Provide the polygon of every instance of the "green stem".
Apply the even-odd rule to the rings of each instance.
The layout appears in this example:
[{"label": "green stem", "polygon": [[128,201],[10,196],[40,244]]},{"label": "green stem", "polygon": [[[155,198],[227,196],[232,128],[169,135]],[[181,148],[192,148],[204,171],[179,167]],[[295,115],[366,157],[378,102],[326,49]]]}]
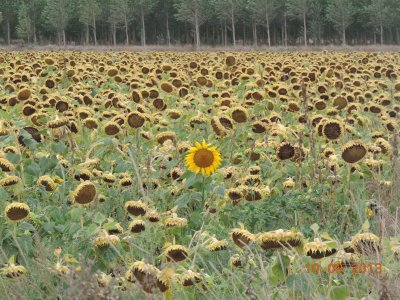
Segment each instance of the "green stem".
[{"label": "green stem", "polygon": [[202,175],[202,204],[204,208],[205,200],[205,177],[206,176]]}]

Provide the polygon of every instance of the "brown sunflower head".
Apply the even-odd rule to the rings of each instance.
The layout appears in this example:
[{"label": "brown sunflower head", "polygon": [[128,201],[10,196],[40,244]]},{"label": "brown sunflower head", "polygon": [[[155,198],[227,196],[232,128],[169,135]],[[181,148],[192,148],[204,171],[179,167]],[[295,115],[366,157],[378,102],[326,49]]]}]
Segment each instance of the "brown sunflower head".
[{"label": "brown sunflower head", "polygon": [[24,203],[18,202],[12,202],[5,207],[4,212],[6,217],[9,222],[19,222],[27,218],[30,212],[30,209],[28,205]]},{"label": "brown sunflower head", "polygon": [[231,116],[234,121],[238,123],[243,123],[247,122],[248,118],[248,113],[246,109],[240,106],[239,106],[232,108],[231,112]]},{"label": "brown sunflower head", "polygon": [[278,229],[278,230],[262,233],[257,237],[257,241],[264,250],[268,250],[278,248],[289,248],[301,246],[304,238],[302,233],[300,232],[289,230]]},{"label": "brown sunflower head", "polygon": [[295,155],[295,146],[288,142],[284,142],[280,144],[277,149],[276,155],[279,160],[285,160],[292,159]]},{"label": "brown sunflower head", "polygon": [[363,143],[362,141],[351,141],[343,145],[342,154],[342,159],[348,163],[353,164],[363,159],[367,152],[367,148],[366,147]]},{"label": "brown sunflower head", "polygon": [[189,253],[188,249],[186,247],[179,245],[169,245],[164,251],[164,255],[168,262],[179,262],[184,260],[188,257]]},{"label": "brown sunflower head", "polygon": [[125,210],[126,211],[133,216],[144,216],[146,213],[147,209],[147,205],[144,203],[140,201],[127,201],[124,206]]},{"label": "brown sunflower head", "polygon": [[253,234],[246,230],[242,228],[236,228],[231,230],[231,237],[233,241],[239,248],[243,248],[251,242],[255,240],[255,236]]},{"label": "brown sunflower head", "polygon": [[145,222],[141,220],[135,220],[131,222],[129,226],[129,231],[132,233],[139,233],[145,230]]},{"label": "brown sunflower head", "polygon": [[380,241],[379,237],[371,233],[367,232],[366,233],[362,233],[354,235],[351,240],[352,246],[356,253],[362,254],[365,255],[371,255],[379,253],[381,249]]},{"label": "brown sunflower head", "polygon": [[88,204],[94,201],[96,197],[97,193],[96,187],[93,183],[89,181],[85,181],[85,182],[80,183],[75,190],[72,196],[72,202],[84,205]]},{"label": "brown sunflower head", "polygon": [[334,120],[329,120],[325,122],[322,130],[323,134],[327,139],[332,140],[338,140],[342,134],[343,132],[343,125],[340,121]]},{"label": "brown sunflower head", "polygon": [[325,257],[331,256],[337,252],[337,250],[328,243],[330,242],[325,242],[317,239],[313,242],[309,242],[304,245],[304,250],[307,256],[309,256],[315,259],[319,259]]}]

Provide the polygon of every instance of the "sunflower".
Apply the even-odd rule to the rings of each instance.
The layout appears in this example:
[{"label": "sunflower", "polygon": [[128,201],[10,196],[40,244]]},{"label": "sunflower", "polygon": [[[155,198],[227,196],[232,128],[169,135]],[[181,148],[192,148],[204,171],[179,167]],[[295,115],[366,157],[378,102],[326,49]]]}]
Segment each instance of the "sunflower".
[{"label": "sunflower", "polygon": [[278,229],[278,230],[267,232],[262,233],[257,237],[257,241],[260,245],[262,249],[266,250],[285,247],[289,248],[298,246],[302,245],[303,241],[303,234],[297,231]]},{"label": "sunflower", "polygon": [[219,240],[215,239],[215,240],[208,245],[207,244],[207,249],[212,252],[224,250],[226,250],[228,246],[228,241],[224,240]]},{"label": "sunflower", "polygon": [[15,278],[20,276],[27,272],[26,268],[20,265],[16,265],[12,263],[13,264],[9,264],[1,270],[1,274],[9,278]]},{"label": "sunflower", "polygon": [[168,262],[179,262],[184,260],[188,257],[189,253],[188,249],[185,247],[181,245],[171,245],[165,248],[164,255]]},{"label": "sunflower", "polygon": [[4,212],[6,217],[9,222],[19,222],[23,220],[29,216],[30,210],[29,206],[27,204],[19,202],[12,202],[5,207]]},{"label": "sunflower", "polygon": [[201,282],[202,280],[201,274],[189,270],[187,271],[181,275],[181,279],[182,285],[186,287],[189,286],[193,286],[193,285]]},{"label": "sunflower", "polygon": [[193,171],[197,174],[201,171],[202,175],[206,174],[208,175],[213,174],[220,164],[222,159],[219,152],[216,147],[212,147],[203,140],[202,145],[198,142],[195,143],[195,147],[192,147],[186,157],[186,164],[189,170]]},{"label": "sunflower", "polygon": [[310,242],[304,245],[304,252],[305,250],[307,256],[309,256],[314,259],[319,259],[321,258],[330,256],[336,253],[338,251],[327,242],[324,242],[316,238],[314,242]]},{"label": "sunflower", "polygon": [[380,241],[379,237],[371,233],[367,232],[366,233],[362,233],[354,235],[351,240],[352,246],[356,253],[362,254],[365,255],[369,255],[378,253],[381,249]]}]

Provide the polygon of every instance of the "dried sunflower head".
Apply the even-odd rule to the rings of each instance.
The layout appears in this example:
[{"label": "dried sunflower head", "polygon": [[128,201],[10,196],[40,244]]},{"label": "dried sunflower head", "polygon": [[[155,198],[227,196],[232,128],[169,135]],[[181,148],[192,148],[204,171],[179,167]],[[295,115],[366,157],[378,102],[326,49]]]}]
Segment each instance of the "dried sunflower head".
[{"label": "dried sunflower head", "polygon": [[90,203],[95,200],[95,199],[97,195],[97,191],[95,186],[92,182],[88,181],[87,181],[80,183],[75,190],[72,196],[72,202],[85,205]]},{"label": "dried sunflower head", "polygon": [[4,213],[8,221],[13,223],[15,222],[19,222],[27,218],[30,212],[30,208],[27,204],[19,202],[13,202],[5,206]]},{"label": "dried sunflower head", "polygon": [[318,239],[314,239],[316,240],[313,242],[306,243],[304,246],[304,250],[306,253],[306,255],[311,257],[315,259],[319,259],[321,258],[330,256],[336,253],[338,251],[333,247],[331,246],[329,242],[325,242]]},{"label": "dried sunflower head", "polygon": [[246,230],[242,228],[233,228],[231,232],[231,237],[233,241],[239,248],[243,248],[251,242],[252,242],[255,240],[255,236],[253,234]]},{"label": "dried sunflower head", "polygon": [[144,203],[140,201],[127,201],[124,206],[125,210],[130,214],[134,216],[144,216],[146,213],[147,209],[147,205]]},{"label": "dried sunflower head", "polygon": [[366,232],[368,233],[362,233],[354,235],[351,240],[352,246],[356,253],[367,255],[375,254],[379,252],[381,248],[380,244],[380,240],[379,237],[371,233]]},{"label": "dried sunflower head", "polygon": [[302,233],[297,231],[289,230],[278,229],[278,230],[262,233],[257,236],[257,241],[264,250],[286,247],[285,248],[297,247],[302,245],[304,237]]},{"label": "dried sunflower head", "polygon": [[181,245],[169,245],[171,246],[167,246],[164,251],[164,255],[168,262],[179,262],[184,260],[188,257],[189,253],[188,249],[185,247]]},{"label": "dried sunflower head", "polygon": [[16,265],[13,263],[9,264],[8,264],[3,268],[1,270],[1,274],[9,278],[14,278],[19,277],[25,274],[27,271],[25,267],[21,265]]}]

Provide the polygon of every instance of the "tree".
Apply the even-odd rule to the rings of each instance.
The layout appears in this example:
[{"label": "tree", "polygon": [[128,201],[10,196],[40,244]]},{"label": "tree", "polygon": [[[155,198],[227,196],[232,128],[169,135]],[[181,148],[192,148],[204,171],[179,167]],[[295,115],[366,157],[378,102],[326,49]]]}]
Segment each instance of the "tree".
[{"label": "tree", "polygon": [[314,36],[314,40],[316,40],[318,45],[321,43],[322,31],[324,26],[326,22],[326,14],[327,0],[311,0],[310,7],[310,30]]},{"label": "tree", "polygon": [[263,13],[265,17],[267,31],[268,45],[270,48],[271,46],[270,26],[271,23],[275,18],[278,11],[278,5],[276,1],[274,0],[264,0]]},{"label": "tree", "polygon": [[328,20],[332,22],[337,31],[339,31],[342,35],[342,43],[346,45],[346,30],[352,22],[355,11],[354,7],[350,1],[346,0],[331,0],[328,5],[327,10],[327,16]]},{"label": "tree", "polygon": [[18,19],[17,32],[18,36],[22,38],[26,38],[28,40],[28,44],[30,42],[30,38],[32,31],[32,22],[30,18],[29,8],[27,4],[23,1],[20,7],[19,6],[18,15]]},{"label": "tree", "polygon": [[258,45],[257,28],[257,26],[264,17],[263,8],[264,8],[263,4],[264,0],[247,0],[246,7],[246,8],[249,13],[251,20],[252,27],[253,41],[253,45],[256,46]]},{"label": "tree", "polygon": [[93,32],[94,44],[97,45],[96,22],[96,20],[99,15],[101,11],[100,7],[97,1],[95,0],[81,0],[79,3],[79,21],[83,23],[85,25],[86,29],[86,44],[89,44],[90,27],[92,27]]},{"label": "tree", "polygon": [[134,7],[137,14],[140,18],[141,24],[141,42],[142,46],[146,46],[146,38],[145,21],[145,17],[150,13],[153,11],[157,4],[158,0],[133,0]]},{"label": "tree", "polygon": [[288,0],[287,3],[288,16],[292,18],[296,18],[302,21],[303,23],[303,27],[304,43],[306,47],[307,45],[307,18],[309,11],[309,0]]},{"label": "tree", "polygon": [[190,23],[194,27],[195,37],[195,41],[196,49],[199,49],[201,44],[200,39],[200,26],[205,23],[208,17],[210,6],[209,0],[178,0],[175,4],[176,12],[175,16],[177,20]]},{"label": "tree", "polygon": [[224,22],[224,24],[230,23],[230,27],[232,34],[232,38],[233,46],[236,47],[236,30],[235,26],[236,18],[240,9],[240,0],[214,0],[213,3],[213,7],[215,8],[215,12],[220,21]]},{"label": "tree", "polygon": [[71,8],[72,2],[67,0],[47,0],[46,5],[43,12],[43,16],[45,20],[46,24],[47,24],[56,30],[58,34],[58,38],[59,42],[62,41],[63,46],[66,46],[66,34],[65,30],[71,17]]},{"label": "tree", "polygon": [[15,1],[11,0],[0,0],[0,10],[2,13],[2,19],[4,23],[5,27],[5,38],[7,45],[10,45],[11,41],[11,24],[15,10],[15,5],[17,4]]},{"label": "tree", "polygon": [[370,5],[365,8],[366,11],[369,16],[370,21],[369,19],[371,25],[379,31],[380,35],[380,44],[383,45],[384,41],[384,28],[386,24],[387,20],[389,16],[389,11],[387,6],[386,5],[385,0],[373,0]]},{"label": "tree", "polygon": [[113,41],[114,47],[117,43],[116,38],[116,30],[118,25],[123,24],[125,29],[125,43],[129,45],[129,36],[128,27],[130,20],[132,12],[130,4],[128,0],[111,0],[109,7],[109,21],[111,25]]}]

